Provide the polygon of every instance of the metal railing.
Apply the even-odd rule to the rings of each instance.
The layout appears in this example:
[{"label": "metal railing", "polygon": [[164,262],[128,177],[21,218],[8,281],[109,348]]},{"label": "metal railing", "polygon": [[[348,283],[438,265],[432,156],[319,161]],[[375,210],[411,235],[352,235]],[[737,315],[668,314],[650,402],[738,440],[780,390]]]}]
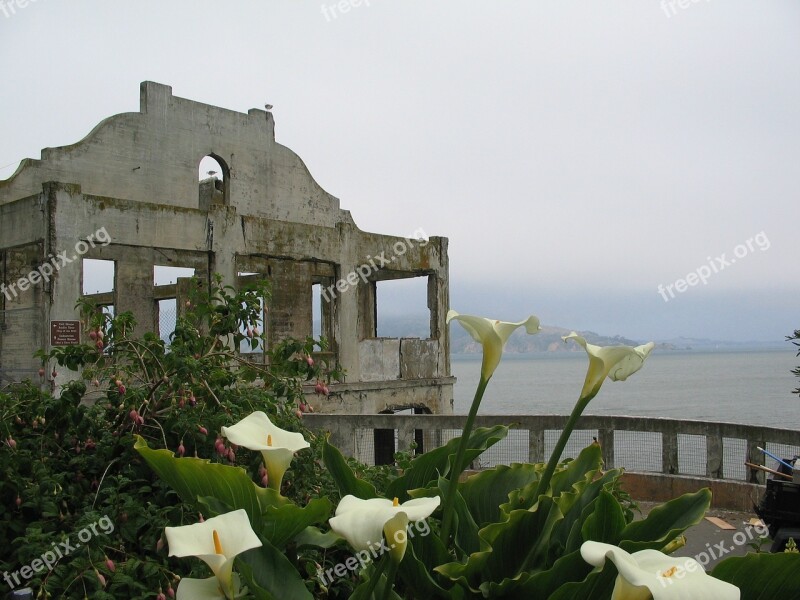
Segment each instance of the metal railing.
[{"label": "metal railing", "polygon": [[[800,453],[800,432],[774,428],[715,422],[620,416],[583,416],[579,421],[561,458],[573,457],[595,439],[600,443],[606,468],[622,467],[629,471],[684,475],[760,483],[764,482],[764,472],[744,464],[776,466],[757,447],[763,448],[782,457],[791,458]],[[408,450],[414,441],[418,453],[440,446],[459,436],[466,421],[466,415],[413,415],[389,414],[367,415],[311,414],[303,416],[309,429],[331,432],[331,441],[346,454],[368,464],[390,462],[394,452]],[[483,468],[515,462],[543,462],[549,458],[568,417],[557,415],[483,415],[476,418],[476,427],[510,425],[508,436],[484,453],[472,467]]]}]

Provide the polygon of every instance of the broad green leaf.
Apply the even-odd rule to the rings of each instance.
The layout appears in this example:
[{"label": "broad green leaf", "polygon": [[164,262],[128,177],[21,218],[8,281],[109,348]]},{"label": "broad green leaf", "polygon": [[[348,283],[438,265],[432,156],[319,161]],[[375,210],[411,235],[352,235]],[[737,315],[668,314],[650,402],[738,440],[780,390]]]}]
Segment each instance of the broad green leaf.
[{"label": "broad green leaf", "polygon": [[[548,494],[555,498],[561,493],[570,489],[577,483],[581,481],[590,481],[593,476],[602,466],[602,456],[600,447],[596,444],[592,444],[581,451],[577,458],[561,463],[552,477]],[[527,509],[533,506],[538,499],[534,497],[538,484],[538,479],[527,484],[523,488],[513,491],[509,496],[508,502],[502,505],[501,509],[506,513],[518,509]]]},{"label": "broad green leaf", "polygon": [[307,527],[294,538],[295,543],[299,546],[315,546],[324,549],[330,548],[340,542],[344,541],[344,539],[331,530],[323,534],[317,527]]},{"label": "broad green leaf", "polygon": [[134,447],[156,473],[178,493],[183,500],[193,506],[198,506],[198,498],[210,496],[225,504],[233,510],[244,509],[247,513],[255,530],[262,512],[262,507],[285,504],[290,502],[273,490],[258,487],[242,468],[212,463],[208,460],[195,458],[176,458],[170,450],[151,450],[143,438],[137,435]]},{"label": "broad green leaf", "polygon": [[580,582],[592,571],[593,567],[584,561],[579,551],[574,551],[559,558],[552,567],[546,570],[533,573],[530,578],[519,586],[518,593],[520,598],[547,598],[568,582]]},{"label": "broad green leaf", "polygon": [[474,592],[479,592],[491,582],[499,583],[506,579],[518,577],[523,572],[541,569],[546,561],[549,544],[549,538],[553,528],[562,517],[557,505],[551,498],[543,495],[536,509],[512,511],[507,522],[489,525],[480,531],[481,538],[489,545],[489,549],[471,554],[465,563],[451,563],[437,567],[434,570],[467,587]]},{"label": "broad green leaf", "polygon": [[333,478],[342,497],[348,495],[352,495],[362,499],[369,499],[378,497],[377,491],[371,483],[358,479],[350,468],[340,451],[329,443],[328,439],[326,438],[323,445],[323,462]]},{"label": "broad green leaf", "polygon": [[626,526],[625,516],[621,506],[614,496],[603,489],[597,499],[594,512],[584,521],[581,531],[584,542],[588,540],[611,544],[617,544],[620,534]]},{"label": "broad green leaf", "polygon": [[398,576],[415,598],[448,598],[451,596],[432,578],[431,566],[442,564],[451,560],[451,556],[447,552],[438,536],[432,533],[426,536],[417,535],[410,537],[405,556],[399,567]]},{"label": "broad green leaf", "polygon": [[[409,499],[408,491],[420,488],[425,488],[435,485],[439,477],[447,477],[450,471],[451,463],[455,456],[460,442],[460,437],[451,440],[443,446],[426,452],[416,457],[402,475],[393,481],[387,488],[387,497],[396,497],[403,501]],[[499,441],[505,438],[508,432],[508,427],[499,425],[489,428],[476,428],[471,434],[464,460],[467,466],[490,447]]]},{"label": "broad green leaf", "polygon": [[259,598],[266,600],[313,600],[313,596],[308,590],[298,571],[285,555],[271,544],[264,537],[260,535],[263,545],[259,548],[255,548],[241,554],[237,557],[236,566],[252,592]]},{"label": "broad green leaf", "polygon": [[612,562],[608,561],[602,570],[591,572],[582,582],[571,582],[565,583],[557,588],[555,592],[548,597],[548,600],[598,600],[610,598],[612,593],[617,574],[617,571]]},{"label": "broad green leaf", "polygon": [[566,514],[563,521],[555,532],[551,539],[552,560],[556,560],[560,556],[573,552],[579,549],[584,539],[581,529],[584,523],[594,511],[597,497],[602,489],[613,495],[613,489],[622,474],[622,470],[612,470],[606,472],[599,478],[588,484]]},{"label": "broad green leaf", "polygon": [[706,513],[710,505],[711,499],[711,493],[709,489],[705,488],[693,493],[685,494],[666,503],[652,509],[645,519],[634,521],[627,525],[620,535],[620,547],[630,553],[645,549],[653,549],[660,550],[688,528],[698,523]]},{"label": "broad green leaf", "polygon": [[530,483],[538,481],[544,468],[543,464],[515,463],[509,466],[499,465],[494,468],[485,470],[469,477],[459,486],[459,490],[473,518],[479,527],[504,520],[508,516],[501,512],[500,505],[507,503],[511,492],[521,488]]},{"label": "broad green leaf", "polygon": [[710,574],[716,578],[739,587],[741,594],[741,600],[784,600],[800,598],[800,553],[750,553],[743,557],[731,557],[720,562]]},{"label": "broad green leaf", "polygon": [[[472,516],[461,494],[460,489],[455,492],[453,509],[455,513],[454,538],[456,544],[463,554],[468,555],[481,550],[481,544],[478,533],[479,529]],[[448,492],[450,484],[449,480],[442,477],[438,479],[438,486],[440,497],[445,498]]]},{"label": "broad green leaf", "polygon": [[355,589],[348,600],[403,600],[392,588],[386,595],[387,579],[385,574],[380,574],[379,579],[371,594],[367,593],[371,583],[376,574],[376,567],[374,563],[361,571],[360,576],[361,582]]},{"label": "broad green leaf", "polygon": [[331,501],[325,498],[311,500],[305,507],[300,507],[293,504],[288,504],[278,507],[267,507],[263,514],[258,532],[267,537],[275,547],[282,549],[298,535],[305,531],[307,527],[327,521],[331,513]]}]

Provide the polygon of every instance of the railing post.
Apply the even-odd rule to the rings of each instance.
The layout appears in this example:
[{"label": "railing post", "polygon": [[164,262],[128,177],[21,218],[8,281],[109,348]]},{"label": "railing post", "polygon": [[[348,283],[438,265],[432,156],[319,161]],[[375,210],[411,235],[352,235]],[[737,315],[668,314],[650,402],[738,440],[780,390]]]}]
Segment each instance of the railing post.
[{"label": "railing post", "polygon": [[606,470],[614,468],[614,429],[598,429],[598,441],[601,447],[602,458],[604,463],[604,467]]},{"label": "railing post", "polygon": [[529,463],[539,463],[544,462],[544,429],[529,429]]},{"label": "railing post", "polygon": [[[766,464],[766,457],[757,447],[766,448],[766,442],[761,440],[755,441],[751,440],[747,440],[747,462],[754,464],[765,466]],[[765,482],[765,472],[761,470],[748,467],[748,475],[747,480],[751,483],[759,484],[763,485]]]},{"label": "railing post", "polygon": [[355,422],[350,420],[338,419],[335,425],[331,424],[330,429],[330,435],[329,442],[340,450],[346,456],[355,457],[356,455]]},{"label": "railing post", "polygon": [[407,452],[411,447],[412,442],[415,442],[415,431],[413,423],[410,419],[402,421],[402,425],[398,426],[398,446],[397,450],[400,452]]},{"label": "railing post", "polygon": [[676,430],[662,432],[662,473],[667,474],[678,474],[679,470],[678,457],[678,440]]},{"label": "railing post", "polygon": [[721,435],[706,435],[706,476],[710,478],[723,478],[723,440]]}]

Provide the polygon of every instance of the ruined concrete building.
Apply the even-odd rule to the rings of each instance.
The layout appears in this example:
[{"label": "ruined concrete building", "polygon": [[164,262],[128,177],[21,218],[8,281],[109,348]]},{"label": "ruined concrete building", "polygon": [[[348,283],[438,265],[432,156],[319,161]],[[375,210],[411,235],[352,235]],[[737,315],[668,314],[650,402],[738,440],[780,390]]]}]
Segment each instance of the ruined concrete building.
[{"label": "ruined concrete building", "polygon": [[[140,112],[115,115],[102,121],[83,140],[70,146],[43,149],[40,160],[25,159],[9,180],[0,181],[0,339],[0,378],[38,380],[38,364],[31,353],[87,334],[75,329],[75,301],[82,294],[87,265],[106,268],[108,287],[92,295],[111,312],[132,311],[141,330],[158,331],[163,311],[178,309],[185,279],[169,285],[155,285],[154,268],[171,267],[190,269],[203,280],[218,272],[226,284],[239,285],[246,276],[269,279],[273,292],[264,319],[268,345],[288,336],[303,338],[312,334],[312,313],[319,310],[322,334],[330,339],[332,353],[347,372],[347,382],[332,386],[329,400],[315,403],[322,411],[365,414],[411,409],[421,412],[450,412],[454,380],[450,375],[448,331],[445,320],[449,300],[447,238],[432,237],[426,241],[362,232],[335,198],[319,187],[298,155],[275,141],[273,114],[255,108],[245,114],[173,96],[170,86],[145,81],[141,86]],[[379,338],[376,329],[376,290],[385,280],[426,277],[430,330],[427,338]],[[219,170],[198,184],[198,167],[206,156],[215,159]],[[59,373],[57,385],[75,374]],[[388,265],[376,257],[393,258]],[[47,273],[46,263],[58,266]]]}]

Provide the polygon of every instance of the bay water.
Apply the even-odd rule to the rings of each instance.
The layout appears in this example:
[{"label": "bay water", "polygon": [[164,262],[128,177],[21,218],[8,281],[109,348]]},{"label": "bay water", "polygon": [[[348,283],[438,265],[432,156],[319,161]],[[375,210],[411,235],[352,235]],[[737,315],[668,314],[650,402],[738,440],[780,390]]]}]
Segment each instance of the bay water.
[{"label": "bay water", "polygon": [[[590,404],[584,414],[660,417],[725,422],[776,427],[795,430],[800,429],[800,396],[790,393],[800,382],[790,371],[800,364],[792,345],[787,343],[787,349],[740,351],[653,351],[641,370],[624,382],[605,381],[599,394]],[[589,358],[582,352],[522,354],[505,353],[487,389],[479,414],[498,414],[521,415],[552,414],[569,415],[582,387]],[[451,356],[451,373],[458,378],[454,392],[454,413],[467,414],[479,378],[481,354]]]}]

